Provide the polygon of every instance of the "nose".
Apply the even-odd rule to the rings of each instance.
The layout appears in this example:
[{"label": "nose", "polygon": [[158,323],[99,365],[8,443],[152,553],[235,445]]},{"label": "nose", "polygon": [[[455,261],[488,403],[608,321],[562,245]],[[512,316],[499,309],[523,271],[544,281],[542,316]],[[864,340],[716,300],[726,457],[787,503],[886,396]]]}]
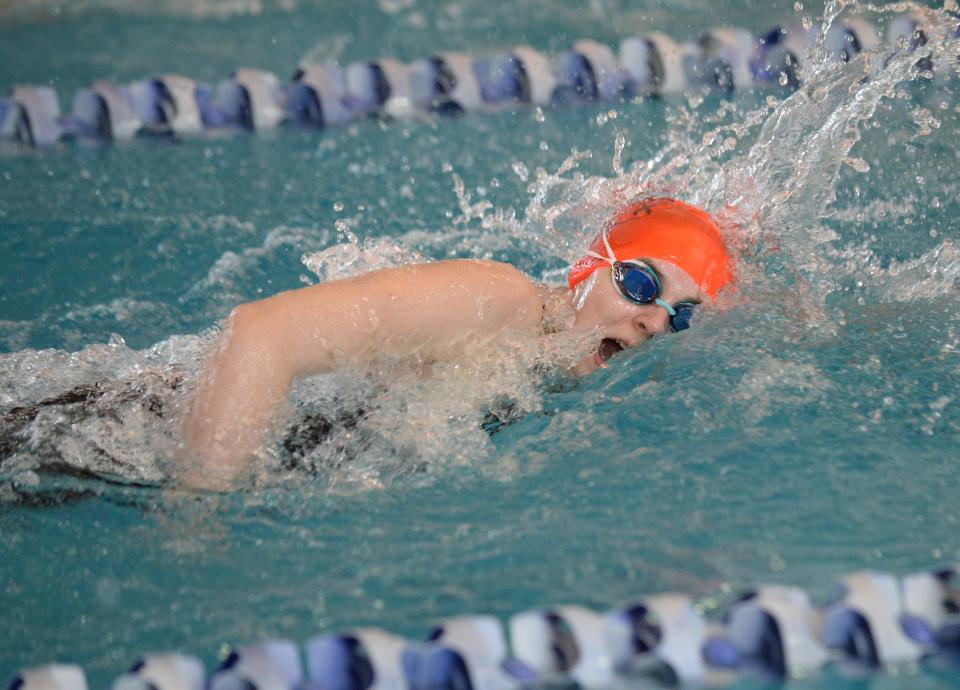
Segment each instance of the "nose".
[{"label": "nose", "polygon": [[640,307],[634,321],[636,328],[640,331],[645,332],[650,336],[657,334],[666,332],[668,330],[669,318],[668,312],[661,306],[655,305],[644,305]]}]

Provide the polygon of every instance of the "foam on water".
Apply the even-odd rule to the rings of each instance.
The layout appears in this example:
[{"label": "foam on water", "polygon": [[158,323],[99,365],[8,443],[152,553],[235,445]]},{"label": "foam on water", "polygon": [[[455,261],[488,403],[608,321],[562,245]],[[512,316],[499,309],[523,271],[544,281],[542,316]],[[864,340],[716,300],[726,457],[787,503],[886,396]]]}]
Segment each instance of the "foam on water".
[{"label": "foam on water", "polygon": [[185,373],[196,367],[208,339],[197,337],[173,337],[148,350],[137,352],[128,348],[119,336],[107,344],[90,346],[74,354],[53,350],[20,352],[0,357],[0,399],[3,411],[0,421],[4,480],[0,492],[4,500],[16,500],[41,484],[40,474],[95,478],[122,483],[139,482],[162,483],[168,475],[167,461],[177,443],[177,419],[183,400],[182,383]]}]

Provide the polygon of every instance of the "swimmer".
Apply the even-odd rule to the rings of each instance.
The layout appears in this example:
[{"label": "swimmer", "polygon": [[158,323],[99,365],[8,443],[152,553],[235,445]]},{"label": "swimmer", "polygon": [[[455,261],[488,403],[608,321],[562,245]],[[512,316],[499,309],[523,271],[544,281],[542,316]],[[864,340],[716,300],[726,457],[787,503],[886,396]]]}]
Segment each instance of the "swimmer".
[{"label": "swimmer", "polygon": [[538,286],[511,265],[483,260],[450,260],[386,269],[286,292],[234,308],[206,361],[185,422],[181,481],[192,486],[222,488],[243,474],[274,423],[295,379],[348,366],[364,367],[382,357],[407,358],[422,363],[457,360],[467,347],[492,341],[513,331],[535,337],[560,330],[596,335],[597,349],[574,365],[570,373],[581,376],[605,366],[609,358],[658,334],[686,330],[698,304],[713,301],[733,277],[732,263],[716,225],[706,212],[676,200],[652,197],[623,209],[570,270],[566,287]]}]

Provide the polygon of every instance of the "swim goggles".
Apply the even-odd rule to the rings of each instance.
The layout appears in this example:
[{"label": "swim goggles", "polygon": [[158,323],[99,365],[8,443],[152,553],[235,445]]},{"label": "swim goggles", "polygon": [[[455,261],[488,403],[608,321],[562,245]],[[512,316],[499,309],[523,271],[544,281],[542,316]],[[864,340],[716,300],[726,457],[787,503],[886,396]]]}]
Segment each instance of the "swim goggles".
[{"label": "swim goggles", "polygon": [[669,328],[672,333],[685,330],[689,327],[696,303],[687,301],[679,302],[672,306],[660,298],[662,290],[661,278],[654,268],[640,260],[618,261],[604,233],[602,237],[608,253],[607,258],[589,250],[587,254],[611,264],[611,276],[614,286],[623,297],[634,304],[655,304],[666,310],[669,316]]}]

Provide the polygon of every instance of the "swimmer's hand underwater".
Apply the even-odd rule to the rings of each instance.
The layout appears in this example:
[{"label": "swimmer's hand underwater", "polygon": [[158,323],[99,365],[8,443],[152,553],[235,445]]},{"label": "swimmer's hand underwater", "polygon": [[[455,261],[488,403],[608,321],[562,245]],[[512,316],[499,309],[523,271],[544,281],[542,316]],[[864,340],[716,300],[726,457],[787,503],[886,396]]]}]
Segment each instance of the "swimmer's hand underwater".
[{"label": "swimmer's hand underwater", "polygon": [[[246,468],[282,409],[295,378],[373,362],[380,357],[414,357],[423,362],[455,360],[465,343],[492,341],[510,331],[536,337],[548,321],[573,331],[595,334],[600,346],[571,370],[581,376],[605,365],[606,359],[659,333],[686,329],[695,304],[715,299],[718,291],[732,279],[729,258],[713,220],[699,209],[668,199],[649,199],[623,210],[571,270],[567,288],[541,289],[511,265],[489,261],[453,260],[387,269],[295,290],[234,308],[209,355],[185,422],[181,483],[202,488],[227,488]],[[569,318],[558,318],[557,311],[567,311]]]}]

